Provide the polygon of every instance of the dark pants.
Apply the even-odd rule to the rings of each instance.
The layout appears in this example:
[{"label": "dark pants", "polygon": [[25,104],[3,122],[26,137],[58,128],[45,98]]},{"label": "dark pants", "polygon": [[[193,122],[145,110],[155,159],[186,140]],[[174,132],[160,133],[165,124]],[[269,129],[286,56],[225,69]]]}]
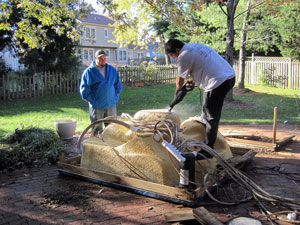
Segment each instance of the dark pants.
[{"label": "dark pants", "polygon": [[206,125],[206,137],[205,142],[209,147],[213,148],[215,142],[217,137],[219,123],[221,115],[224,100],[226,95],[229,91],[234,86],[235,82],[235,77],[233,78],[225,81],[218,87],[208,92],[204,92],[204,98],[202,110],[202,118],[204,121]]}]

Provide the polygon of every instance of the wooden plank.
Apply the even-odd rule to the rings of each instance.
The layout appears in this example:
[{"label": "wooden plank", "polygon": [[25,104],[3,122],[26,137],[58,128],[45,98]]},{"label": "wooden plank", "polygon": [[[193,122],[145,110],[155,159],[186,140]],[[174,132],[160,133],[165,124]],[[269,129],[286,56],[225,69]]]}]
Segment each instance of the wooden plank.
[{"label": "wooden plank", "polygon": [[195,218],[193,214],[193,210],[190,208],[184,208],[177,210],[173,212],[167,213],[164,215],[166,220],[169,222],[181,222],[185,221],[194,220]]},{"label": "wooden plank", "polygon": [[201,224],[210,225],[223,225],[223,223],[222,223],[209,213],[210,212],[203,207],[193,208],[193,214],[197,221],[201,223]]},{"label": "wooden plank", "polygon": [[242,155],[248,152],[250,150],[248,148],[244,148],[234,147],[230,147],[231,152],[235,155]]},{"label": "wooden plank", "polygon": [[30,99],[32,97],[34,97],[33,94],[33,77],[31,76],[27,77],[29,78],[29,95]]},{"label": "wooden plank", "polygon": [[273,126],[273,143],[276,143],[276,137],[277,123],[277,107],[274,107],[274,111]]},{"label": "wooden plank", "polygon": [[20,79],[19,76],[17,80],[16,78],[16,85],[17,99],[20,99]]},{"label": "wooden plank", "polygon": [[89,177],[100,180],[120,185],[127,187],[133,187],[138,189],[147,191],[165,196],[174,198],[187,201],[195,201],[194,193],[190,192],[187,190],[173,187],[141,180],[133,178],[116,175],[98,171],[91,170],[84,168],[76,166],[71,165],[66,163],[60,163],[60,161],[57,165],[58,168],[80,176],[84,176]]},{"label": "wooden plank", "polygon": [[241,156],[236,156],[231,158],[227,160],[233,167],[240,169],[242,168],[251,161],[256,154],[257,153],[252,150],[250,150],[248,151],[244,154]]},{"label": "wooden plank", "polygon": [[65,159],[61,160],[61,162],[66,163],[73,165],[78,164],[76,163],[80,163],[81,159],[81,156],[75,156],[77,157],[68,158],[70,159]]},{"label": "wooden plank", "polygon": [[222,132],[222,134],[225,138],[229,137],[227,138],[236,138],[250,140],[257,140],[261,139],[261,136],[259,136],[251,134],[241,134],[243,133],[239,134],[238,133],[236,134],[223,134]]},{"label": "wooden plank", "polygon": [[37,75],[35,73],[32,77],[32,81],[33,93],[33,97],[36,97],[37,96],[36,87],[36,79]]},{"label": "wooden plank", "polygon": [[8,79],[8,75],[7,74],[2,76],[2,81],[3,95],[3,100],[6,100],[6,91],[7,89],[5,83],[6,85],[5,78]]},{"label": "wooden plank", "polygon": [[293,140],[293,139],[295,136],[296,135],[291,135],[289,136],[284,138],[276,142],[277,146],[277,147],[281,147],[286,144]]},{"label": "wooden plank", "polygon": [[230,147],[235,147],[253,149],[260,149],[264,150],[273,151],[276,149],[277,145],[277,144],[252,140],[248,140],[242,139],[225,137],[225,139],[228,143]]}]

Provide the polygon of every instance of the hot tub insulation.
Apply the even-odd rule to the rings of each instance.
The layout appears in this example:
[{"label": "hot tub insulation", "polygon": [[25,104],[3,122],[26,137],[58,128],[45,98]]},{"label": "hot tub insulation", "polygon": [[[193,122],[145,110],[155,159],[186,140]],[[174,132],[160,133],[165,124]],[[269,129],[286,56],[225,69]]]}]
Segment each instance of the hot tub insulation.
[{"label": "hot tub insulation", "polygon": [[[158,142],[153,139],[154,133],[148,133],[141,135],[119,124],[111,123],[104,130],[100,137],[92,137],[84,141],[83,146],[83,151],[81,159],[81,167],[92,170],[101,171],[112,174],[130,177],[170,186],[177,187],[180,177],[179,172],[180,166],[173,156],[169,154],[165,148]],[[203,141],[205,136],[205,125],[196,118],[191,118],[182,122],[176,113],[163,110],[143,110],[136,113],[133,118],[138,121],[171,120],[180,127],[179,136],[180,141],[191,139]],[[203,180],[203,176],[209,172],[214,172],[216,168],[216,160],[212,158],[213,159],[197,160],[195,166],[195,180],[197,184],[201,184]],[[221,134],[219,132],[217,138],[215,145],[215,151],[225,160],[232,157],[229,146]],[[122,118],[123,121],[133,126],[133,121]],[[201,149],[193,149],[193,151],[198,151]]]}]

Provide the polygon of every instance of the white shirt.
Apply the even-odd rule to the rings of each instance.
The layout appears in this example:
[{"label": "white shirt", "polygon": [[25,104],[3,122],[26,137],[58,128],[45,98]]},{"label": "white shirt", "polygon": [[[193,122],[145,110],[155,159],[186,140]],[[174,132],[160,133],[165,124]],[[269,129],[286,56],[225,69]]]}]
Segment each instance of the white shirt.
[{"label": "white shirt", "polygon": [[185,44],[179,53],[178,60],[178,73],[180,77],[185,78],[190,74],[194,82],[206,92],[210,91],[216,88],[225,81],[234,77],[235,76],[235,72],[229,63],[219,55],[216,51],[209,47],[205,45],[197,43],[193,43],[189,44]]}]

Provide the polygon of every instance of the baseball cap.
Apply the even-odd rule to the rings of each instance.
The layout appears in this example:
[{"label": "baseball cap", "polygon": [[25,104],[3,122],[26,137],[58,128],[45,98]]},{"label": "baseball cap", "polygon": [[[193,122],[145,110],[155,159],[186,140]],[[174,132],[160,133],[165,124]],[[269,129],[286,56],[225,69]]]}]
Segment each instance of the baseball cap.
[{"label": "baseball cap", "polygon": [[104,50],[97,50],[95,54],[95,57],[100,57],[104,55],[106,55]]}]

